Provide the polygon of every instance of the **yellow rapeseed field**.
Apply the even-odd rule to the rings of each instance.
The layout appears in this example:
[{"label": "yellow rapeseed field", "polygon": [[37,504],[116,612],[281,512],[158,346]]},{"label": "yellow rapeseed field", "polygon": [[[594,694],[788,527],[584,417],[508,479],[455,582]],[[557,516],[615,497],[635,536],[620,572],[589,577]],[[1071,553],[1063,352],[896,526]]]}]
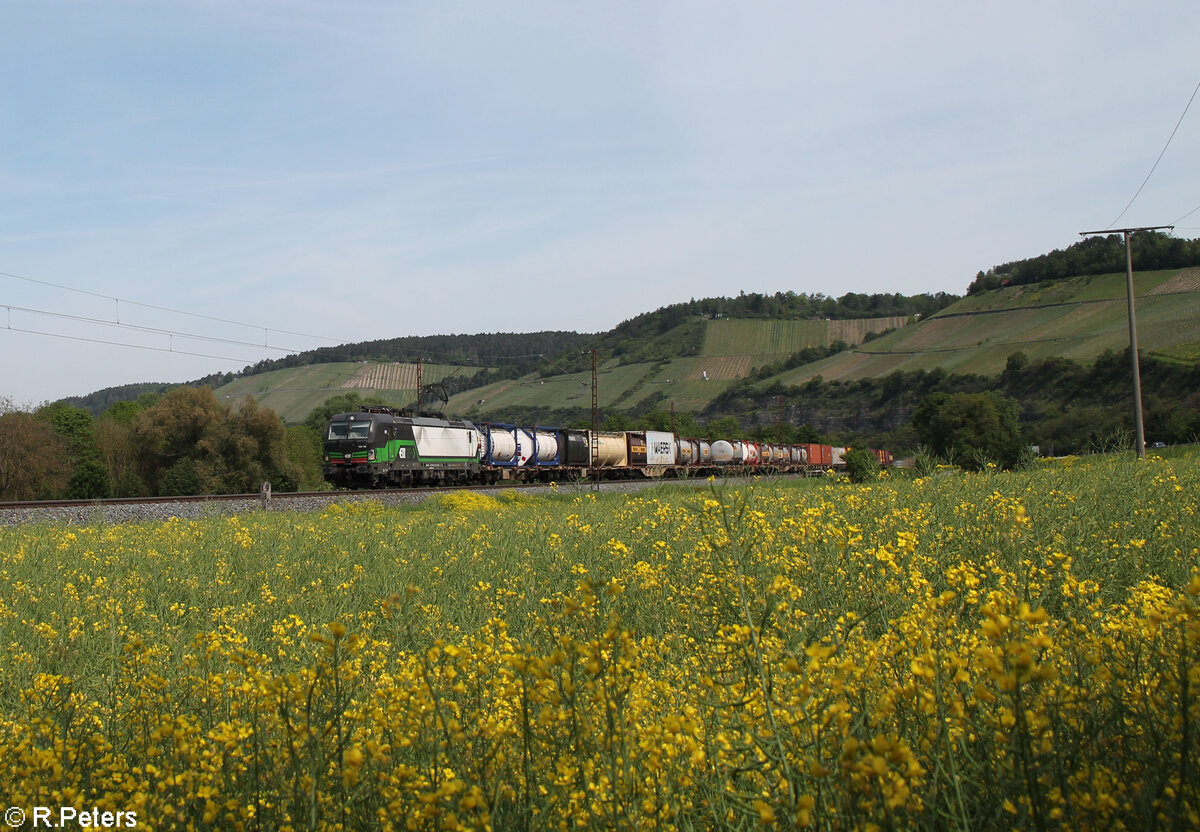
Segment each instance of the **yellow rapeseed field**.
[{"label": "yellow rapeseed field", "polygon": [[258,513],[188,522],[72,527],[41,525],[0,529],[0,795],[32,825],[35,807],[66,807],[156,830],[623,829],[1200,829],[1200,457],[1138,462],[1128,457],[1048,462],[1024,473],[941,474],[927,479],[887,478],[863,487],[840,481],[748,484],[737,488],[665,486],[632,497],[566,490],[539,498],[450,493],[414,508],[386,509],[375,503],[337,504],[320,513]]}]

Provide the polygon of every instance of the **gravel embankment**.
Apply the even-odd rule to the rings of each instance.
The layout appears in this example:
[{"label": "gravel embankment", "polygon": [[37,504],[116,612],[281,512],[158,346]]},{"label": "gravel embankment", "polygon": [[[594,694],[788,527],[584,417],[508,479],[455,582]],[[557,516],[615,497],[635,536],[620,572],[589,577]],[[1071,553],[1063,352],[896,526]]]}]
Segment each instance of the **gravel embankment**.
[{"label": "gravel embankment", "polygon": [[[241,499],[130,504],[97,504],[84,506],[24,508],[0,508],[0,525],[16,525],[28,523],[41,523],[75,525],[165,521],[173,517],[189,519],[249,513],[264,510],[263,500],[256,499]],[[308,498],[272,498],[266,506],[267,511],[319,511],[334,500],[381,499],[389,503],[414,502],[418,495],[387,495],[387,499],[377,495],[365,493],[352,495],[342,494]]]},{"label": "gravel embankment", "polygon": [[[42,523],[67,525],[114,524],[133,522],[161,522],[171,518],[190,519],[251,513],[265,509],[262,499],[214,499],[205,501],[166,502],[133,504],[95,504],[83,506],[28,508],[0,508],[0,525],[17,525],[29,523]],[[413,504],[440,493],[446,493],[454,489],[447,488],[435,491],[415,490],[411,492],[385,493],[367,491],[355,492],[332,492],[327,495],[304,497],[273,496],[266,504],[265,511],[321,511],[332,501],[375,500],[389,506]],[[647,487],[664,484],[664,480],[631,480],[601,483],[604,491],[635,491]],[[558,492],[586,492],[593,489],[590,483],[557,485]],[[706,480],[669,480],[668,482],[697,486],[707,485]],[[549,490],[555,486],[546,485],[522,489],[524,493],[536,493]],[[484,493],[497,493],[500,489],[479,489]]]}]

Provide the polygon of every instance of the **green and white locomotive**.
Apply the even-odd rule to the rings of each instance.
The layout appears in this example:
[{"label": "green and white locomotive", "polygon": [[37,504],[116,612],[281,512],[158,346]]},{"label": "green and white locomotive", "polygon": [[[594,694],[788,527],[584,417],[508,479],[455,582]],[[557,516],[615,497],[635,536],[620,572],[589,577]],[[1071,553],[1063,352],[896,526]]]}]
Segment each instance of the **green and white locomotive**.
[{"label": "green and white locomotive", "polygon": [[361,411],[337,414],[331,418],[324,443],[324,476],[332,484],[348,487],[378,487],[471,482],[481,480],[480,452],[481,446],[478,428],[470,422],[404,415],[390,408],[370,407]]}]

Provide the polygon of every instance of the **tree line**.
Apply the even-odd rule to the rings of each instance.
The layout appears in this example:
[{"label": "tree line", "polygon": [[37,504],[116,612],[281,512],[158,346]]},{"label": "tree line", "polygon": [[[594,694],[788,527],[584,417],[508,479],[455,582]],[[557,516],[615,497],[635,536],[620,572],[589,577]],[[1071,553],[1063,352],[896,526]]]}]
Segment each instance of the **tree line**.
[{"label": "tree line", "polygon": [[[1023,285],[1078,276],[1120,273],[1126,272],[1126,258],[1123,234],[1088,237],[1066,248],[1031,258],[1005,263],[979,272],[966,293],[972,295],[1010,285]],[[1135,268],[1142,271],[1181,268],[1200,265],[1200,239],[1186,240],[1160,232],[1145,232],[1131,235],[1130,250]]]},{"label": "tree line", "polygon": [[321,485],[321,434],[306,426],[286,427],[275,412],[248,399],[236,409],[217,399],[210,388],[183,386],[161,393],[145,393],[135,401],[116,402],[99,415],[61,401],[30,411],[17,409],[9,402],[0,403],[0,500],[71,499],[257,492],[264,481],[279,491],[310,490]]}]

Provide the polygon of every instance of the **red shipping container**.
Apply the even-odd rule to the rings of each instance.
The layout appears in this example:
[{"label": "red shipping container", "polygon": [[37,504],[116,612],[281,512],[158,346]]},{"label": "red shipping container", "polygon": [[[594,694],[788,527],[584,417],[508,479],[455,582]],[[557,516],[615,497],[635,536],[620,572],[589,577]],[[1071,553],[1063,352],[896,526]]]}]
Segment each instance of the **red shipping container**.
[{"label": "red shipping container", "polygon": [[817,466],[826,467],[832,465],[833,457],[832,450],[832,446],[816,444],[804,444],[800,446],[805,450],[807,464],[811,466]]}]

